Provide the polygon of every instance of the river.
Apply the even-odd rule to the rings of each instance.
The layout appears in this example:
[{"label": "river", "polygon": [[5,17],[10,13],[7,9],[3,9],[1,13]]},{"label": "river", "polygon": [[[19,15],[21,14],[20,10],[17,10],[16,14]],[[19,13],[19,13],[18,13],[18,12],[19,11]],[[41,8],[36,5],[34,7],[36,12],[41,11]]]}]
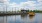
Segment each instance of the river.
[{"label": "river", "polygon": [[0,16],[0,23],[42,23],[42,13],[35,13],[35,15],[34,16],[24,15],[18,15],[6,16]]}]

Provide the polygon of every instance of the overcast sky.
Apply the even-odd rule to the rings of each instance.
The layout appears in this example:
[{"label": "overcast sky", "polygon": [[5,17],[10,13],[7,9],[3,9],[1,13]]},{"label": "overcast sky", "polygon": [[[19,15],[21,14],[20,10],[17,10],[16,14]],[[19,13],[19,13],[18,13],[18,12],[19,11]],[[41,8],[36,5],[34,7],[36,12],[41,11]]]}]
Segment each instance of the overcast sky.
[{"label": "overcast sky", "polygon": [[[6,10],[6,7],[7,7],[7,11],[12,11],[12,8],[13,8],[13,11],[15,11],[15,10],[21,10],[22,9],[28,10],[29,9],[29,10],[36,10],[37,9],[37,10],[42,10],[42,0],[0,0],[0,11],[3,11],[4,10],[5,11]],[[5,8],[3,9],[3,8]],[[7,6],[6,6],[7,5]]]}]

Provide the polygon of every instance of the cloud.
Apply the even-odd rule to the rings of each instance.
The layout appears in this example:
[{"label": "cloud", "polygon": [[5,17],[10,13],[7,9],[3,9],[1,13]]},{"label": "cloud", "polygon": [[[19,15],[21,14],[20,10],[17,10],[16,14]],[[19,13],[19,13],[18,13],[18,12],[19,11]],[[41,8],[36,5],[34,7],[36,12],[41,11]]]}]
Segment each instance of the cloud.
[{"label": "cloud", "polygon": [[38,2],[42,2],[42,0],[37,0]]},{"label": "cloud", "polygon": [[10,7],[13,7],[15,9],[16,7],[16,10],[26,9],[25,10],[27,9],[28,11],[28,9],[31,10],[37,10],[35,9],[41,10],[42,8],[41,9],[42,5],[40,2],[38,3],[35,1],[28,1],[26,2],[20,2],[20,4],[14,3],[14,2],[10,4]]},{"label": "cloud", "polygon": [[5,5],[4,6],[5,8],[7,4],[7,9],[8,11],[12,11],[12,7],[15,12],[15,10],[19,10],[23,9],[28,10],[29,9],[30,10],[34,10],[39,9],[37,10],[42,10],[42,0],[37,0],[37,2],[35,1],[30,1],[30,0],[26,2],[20,2],[20,4],[14,3],[16,2],[10,3],[8,2],[11,0],[5,0],[3,1]]},{"label": "cloud", "polygon": [[23,7],[25,9],[34,9],[34,8],[36,5],[36,1],[29,1],[25,2],[21,2],[20,4],[22,8]]},{"label": "cloud", "polygon": [[2,1],[4,0],[0,0],[0,3],[4,2]]},{"label": "cloud", "polygon": [[34,10],[39,9],[37,10],[42,10],[42,4],[41,0],[39,2],[39,0],[36,2],[37,1],[32,1],[22,2],[20,3],[21,7],[25,8],[26,9]]},{"label": "cloud", "polygon": [[10,0],[0,0],[0,11],[3,11],[3,7],[4,9],[5,11],[6,9],[6,5],[8,5]]},{"label": "cloud", "polygon": [[37,2],[38,2],[36,6],[38,10],[42,10],[42,0],[37,0]]}]

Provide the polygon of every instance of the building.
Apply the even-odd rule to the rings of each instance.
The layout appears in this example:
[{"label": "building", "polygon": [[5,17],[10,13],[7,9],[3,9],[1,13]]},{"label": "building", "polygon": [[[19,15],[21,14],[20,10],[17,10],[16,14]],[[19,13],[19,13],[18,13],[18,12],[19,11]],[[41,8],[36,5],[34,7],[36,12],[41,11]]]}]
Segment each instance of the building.
[{"label": "building", "polygon": [[21,10],[22,13],[25,13],[29,10]]}]

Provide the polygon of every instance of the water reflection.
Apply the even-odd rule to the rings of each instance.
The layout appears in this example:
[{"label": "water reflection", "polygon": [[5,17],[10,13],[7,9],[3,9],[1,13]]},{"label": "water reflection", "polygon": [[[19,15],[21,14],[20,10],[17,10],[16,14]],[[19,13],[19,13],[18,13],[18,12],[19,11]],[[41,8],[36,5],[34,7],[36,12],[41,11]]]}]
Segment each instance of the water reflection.
[{"label": "water reflection", "polygon": [[0,23],[4,23],[4,19],[3,16],[0,16]]},{"label": "water reflection", "polygon": [[27,21],[27,16],[29,15],[21,15],[21,23],[26,23]]},{"label": "water reflection", "polygon": [[36,15],[29,15],[29,18],[32,19],[34,19],[32,18]]},{"label": "water reflection", "polygon": [[35,20],[34,21],[35,15],[21,15],[21,19],[22,23],[33,23]]},{"label": "water reflection", "polygon": [[26,15],[21,15],[21,18],[26,18],[28,16]]},{"label": "water reflection", "polygon": [[[42,14],[38,13],[34,15],[17,15],[7,16],[7,23],[42,23]],[[0,18],[0,23],[3,23],[4,20],[4,23],[6,23],[6,16],[3,17],[5,18],[1,17]]]}]

